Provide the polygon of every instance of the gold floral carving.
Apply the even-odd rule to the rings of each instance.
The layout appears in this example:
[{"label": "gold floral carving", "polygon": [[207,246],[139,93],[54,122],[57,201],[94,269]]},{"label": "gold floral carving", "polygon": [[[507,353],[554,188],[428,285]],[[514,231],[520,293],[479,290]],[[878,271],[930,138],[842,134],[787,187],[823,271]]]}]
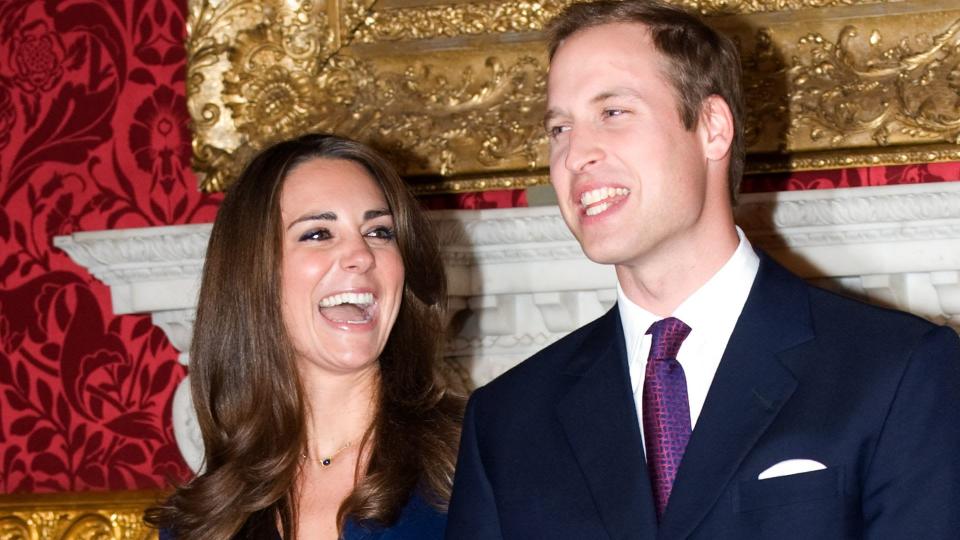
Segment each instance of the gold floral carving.
[{"label": "gold floral carving", "polygon": [[[358,29],[355,41],[361,43],[395,40],[410,40],[510,32],[533,32],[542,31],[551,18],[572,2],[571,0],[521,0],[501,2],[496,1],[444,4],[377,10],[371,13],[363,26]],[[759,13],[884,2],[889,0],[684,0],[676,3],[707,15]]]},{"label": "gold floral carving", "polygon": [[[545,181],[547,141],[540,124],[544,105],[546,64],[542,28],[569,0],[444,3],[360,0],[190,0],[188,102],[195,126],[195,162],[205,189],[222,190],[252,153],[273,140],[306,131],[331,131],[364,140],[390,153],[419,193],[470,191],[534,185]],[[955,160],[960,141],[960,8],[947,0],[909,0],[901,2],[856,2],[852,0],[679,0],[683,4],[711,15],[709,22],[738,41],[743,55],[747,112],[748,172]]]},{"label": "gold floral carving", "polygon": [[372,0],[315,1],[311,0],[241,0],[205,1],[191,0],[189,4],[188,75],[187,82],[188,104],[196,135],[193,142],[196,168],[205,175],[201,187],[215,191],[225,188],[225,179],[236,175],[238,164],[267,141],[301,132],[315,119],[314,104],[320,98],[313,82],[336,52],[352,39],[353,33],[367,15]]},{"label": "gold floral carving", "polygon": [[[859,58],[853,41],[867,32],[865,28],[849,25],[842,28],[833,42],[818,34],[810,34],[802,38],[800,45],[808,49],[803,61],[791,67],[788,73],[795,88],[790,101],[791,136],[804,136],[813,142],[828,141],[833,147],[859,135],[866,135],[878,146],[917,139],[960,143],[960,17],[943,31],[932,35],[919,34],[913,40],[903,39],[891,48],[878,50],[878,54]],[[882,33],[875,31],[867,40],[879,44],[883,39]]]},{"label": "gold floral carving", "polygon": [[[960,9],[935,13],[906,13],[893,18],[894,25],[882,17],[861,20],[855,25],[843,21],[820,23],[822,31],[810,32],[799,26],[763,27],[740,42],[753,44],[743,56],[745,90],[748,112],[746,125],[748,150],[755,154],[749,170],[809,168],[954,159],[960,144]],[[779,159],[763,153],[788,154]],[[843,149],[845,153],[829,155],[835,149]]]},{"label": "gold floral carving", "polygon": [[492,2],[419,6],[415,8],[389,9],[373,12],[364,26],[358,29],[357,41],[364,43],[392,40],[410,40],[510,32],[529,32],[542,30],[550,19],[571,2],[567,0],[540,0],[542,1]]},{"label": "gold floral carving", "polygon": [[799,10],[804,9],[884,3],[896,0],[704,0],[700,1],[694,0],[682,0],[679,4],[706,15],[741,14],[767,13],[771,12]]},{"label": "gold floral carving", "polygon": [[40,495],[0,495],[0,540],[81,540],[92,539],[117,540],[155,540],[158,532],[142,522],[143,511],[162,497],[163,492],[108,492]]}]

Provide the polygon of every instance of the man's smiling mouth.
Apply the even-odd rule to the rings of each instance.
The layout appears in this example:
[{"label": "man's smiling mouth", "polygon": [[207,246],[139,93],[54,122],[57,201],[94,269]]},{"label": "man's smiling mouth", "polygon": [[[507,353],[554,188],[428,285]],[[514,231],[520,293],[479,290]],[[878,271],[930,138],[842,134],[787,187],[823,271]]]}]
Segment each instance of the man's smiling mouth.
[{"label": "man's smiling mouth", "polygon": [[587,216],[595,216],[607,210],[611,206],[625,197],[630,193],[629,189],[623,188],[601,187],[584,192],[580,196],[580,204]]}]

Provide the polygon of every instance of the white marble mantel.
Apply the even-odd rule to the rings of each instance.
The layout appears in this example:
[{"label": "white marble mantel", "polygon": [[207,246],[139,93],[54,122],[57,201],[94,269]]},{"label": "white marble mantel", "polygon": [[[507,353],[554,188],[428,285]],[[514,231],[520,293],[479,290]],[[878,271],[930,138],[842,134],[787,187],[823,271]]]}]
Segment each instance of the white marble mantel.
[{"label": "white marble mantel", "polygon": [[[737,219],[752,242],[805,278],[889,306],[894,306],[960,330],[960,182],[743,195]],[[589,262],[565,226],[555,206],[517,209],[431,212],[438,229],[448,273],[451,317],[456,331],[448,341],[447,356],[461,362],[476,384],[481,384],[575,328],[604,313],[615,301],[615,276],[611,268]],[[189,350],[196,298],[210,224],[73,233],[53,241],[110,288],[114,313],[149,313],[179,351]],[[190,418],[189,394],[182,384],[175,397],[174,422],[179,444],[191,466],[199,466],[196,432]],[[184,352],[179,359],[186,365],[188,358]]]}]

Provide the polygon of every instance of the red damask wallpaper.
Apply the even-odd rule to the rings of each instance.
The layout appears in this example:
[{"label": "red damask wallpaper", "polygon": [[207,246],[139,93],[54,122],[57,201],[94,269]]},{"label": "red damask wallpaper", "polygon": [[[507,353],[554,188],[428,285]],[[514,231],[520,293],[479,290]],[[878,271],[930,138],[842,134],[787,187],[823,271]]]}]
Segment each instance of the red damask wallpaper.
[{"label": "red damask wallpaper", "polygon": [[[173,440],[169,414],[173,390],[185,374],[163,332],[143,316],[113,317],[107,288],[51,245],[53,236],[79,231],[213,221],[220,196],[199,194],[190,166],[190,132],[184,97],[186,0],[0,0],[0,273],[0,493],[156,488],[189,476]],[[960,177],[960,163],[803,173],[746,179],[745,192],[956,180]],[[527,205],[523,190],[424,198],[430,208],[495,208]]]},{"label": "red damask wallpaper", "polygon": [[184,97],[186,0],[2,0],[0,8],[0,316],[0,493],[153,488],[189,474],[175,445],[170,424],[170,402],[174,388],[185,374],[164,334],[145,317],[113,317],[107,289],[52,245],[52,237],[77,231],[212,221],[219,197],[199,194],[190,166],[190,133]]},{"label": "red damask wallpaper", "polygon": [[818,171],[814,171],[748,176],[744,177],[741,188],[742,193],[856,187],[877,186],[903,184],[939,182],[960,180],[960,163],[954,162],[871,167]]}]

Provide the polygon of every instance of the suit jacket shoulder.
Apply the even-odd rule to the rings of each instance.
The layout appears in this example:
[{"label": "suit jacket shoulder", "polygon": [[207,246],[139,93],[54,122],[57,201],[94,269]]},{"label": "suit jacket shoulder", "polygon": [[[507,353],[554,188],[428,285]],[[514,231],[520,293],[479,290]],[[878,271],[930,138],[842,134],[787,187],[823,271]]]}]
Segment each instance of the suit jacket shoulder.
[{"label": "suit jacket shoulder", "polygon": [[803,380],[805,372],[836,370],[836,377],[848,377],[851,387],[871,389],[876,392],[888,391],[892,400],[904,371],[914,362],[941,364],[949,370],[949,365],[960,366],[960,347],[956,333],[947,327],[938,325],[912,314],[867,303],[830,291],[807,284],[791,274],[790,278],[806,289],[809,313],[809,324],[814,338],[807,344],[809,350],[802,360],[784,360],[788,367]]},{"label": "suit jacket shoulder", "polygon": [[[960,341],[954,331],[906,313],[870,305],[809,285],[763,255],[759,274],[725,352],[683,460],[661,531],[668,538],[686,537],[696,530],[696,538],[754,538],[758,522],[773,538],[833,538],[852,531],[862,538],[952,538],[960,527],[960,519],[938,510],[960,502]],[[813,460],[827,469],[761,481],[761,473],[787,460]]]},{"label": "suit jacket shoulder", "polygon": [[927,320],[912,314],[867,303],[830,291],[809,285],[811,310],[814,315],[813,322],[818,335],[833,336],[845,341],[860,341],[867,340],[888,343],[899,343],[906,347],[912,345],[924,335],[941,327]]}]

